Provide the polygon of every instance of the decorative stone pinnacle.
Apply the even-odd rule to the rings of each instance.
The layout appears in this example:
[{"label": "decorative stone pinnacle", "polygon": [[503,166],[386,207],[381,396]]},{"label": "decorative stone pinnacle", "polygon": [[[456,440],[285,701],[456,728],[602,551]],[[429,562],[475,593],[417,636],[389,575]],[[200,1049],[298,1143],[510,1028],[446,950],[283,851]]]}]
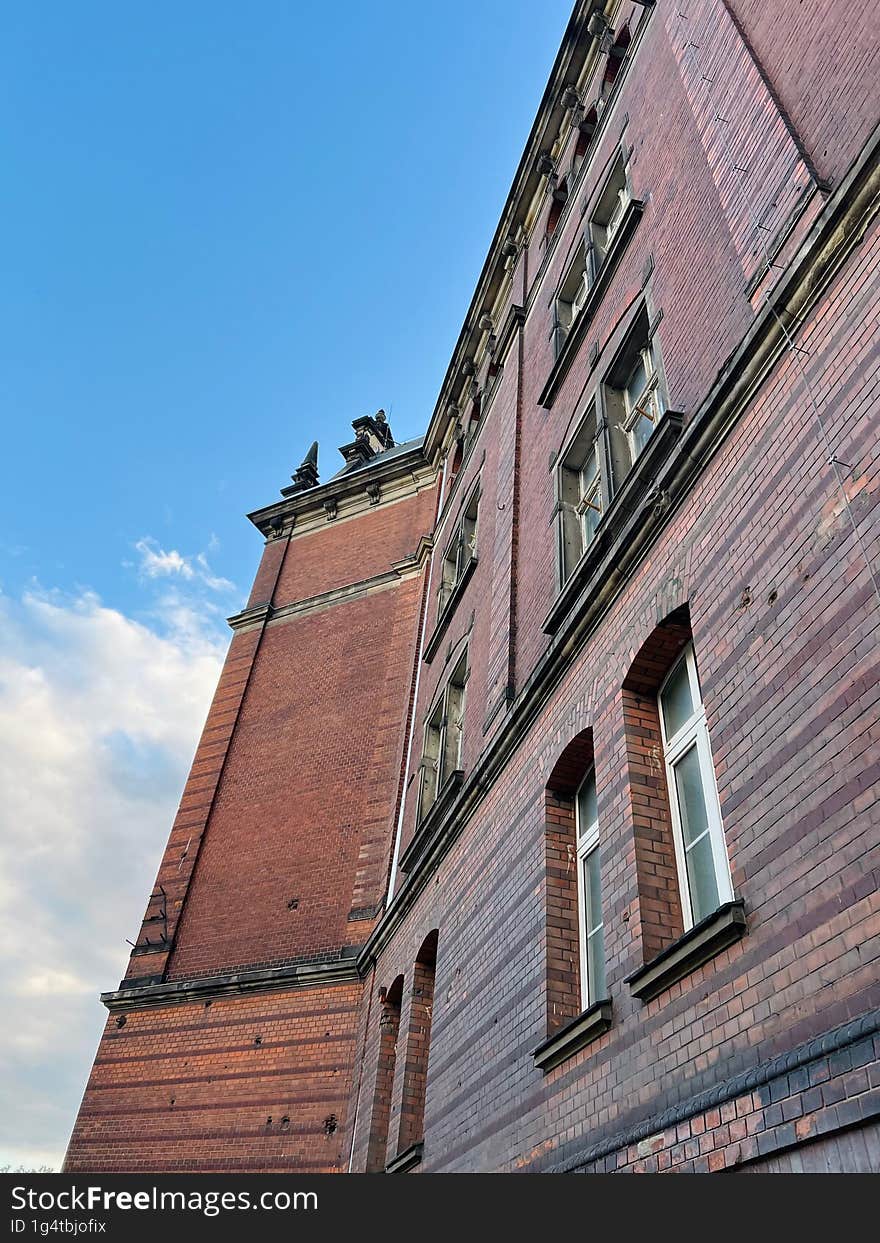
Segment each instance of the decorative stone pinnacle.
[{"label": "decorative stone pinnacle", "polygon": [[310,447],[302,463],[292,477],[292,484],[281,490],[284,497],[289,496],[317,485],[319,481],[318,464],[318,442],[314,441]]}]

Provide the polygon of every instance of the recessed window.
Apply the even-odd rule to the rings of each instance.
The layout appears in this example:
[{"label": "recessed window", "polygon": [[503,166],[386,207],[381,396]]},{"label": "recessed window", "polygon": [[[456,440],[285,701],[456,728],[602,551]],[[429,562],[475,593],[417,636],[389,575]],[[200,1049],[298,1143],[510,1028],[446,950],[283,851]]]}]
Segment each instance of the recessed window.
[{"label": "recessed window", "polygon": [[733,896],[704,708],[702,703],[693,644],[689,643],[661,687],[659,701],[664,755],[685,927],[698,923]]},{"label": "recessed window", "polygon": [[559,352],[570,329],[577,319],[589,293],[590,283],[586,244],[583,240],[578,247],[558,294],[555,306],[556,352]]},{"label": "recessed window", "polygon": [[576,796],[576,816],[581,969],[582,1004],[585,1009],[606,996],[604,933],[601,897],[601,862],[595,770],[591,769],[579,787]]},{"label": "recessed window", "polygon": [[593,248],[594,270],[598,272],[620,227],[631,198],[627,185],[623,158],[621,154],[616,161],[590,220],[590,231]]},{"label": "recessed window", "polygon": [[477,520],[479,499],[479,489],[475,488],[468,500],[463,513],[447,546],[442,561],[438,614],[442,613],[456,587],[476,557]]},{"label": "recessed window", "polygon": [[646,447],[666,407],[656,344],[650,337],[647,310],[643,307],[611,367],[602,390],[607,416],[613,475],[616,483],[620,482]]},{"label": "recessed window", "polygon": [[563,457],[558,472],[558,510],[561,574],[563,581],[568,577],[594,537],[605,507],[602,476],[603,446],[597,427],[595,407],[592,407]]},{"label": "recessed window", "polygon": [[465,650],[456,665],[426,722],[419,797],[419,820],[423,819],[435,802],[450,775],[460,769],[467,670],[467,653]]},{"label": "recessed window", "polygon": [[626,413],[625,429],[629,439],[631,455],[634,460],[644,448],[655,428],[663,409],[652,347],[648,344],[639,351],[638,358],[626,382],[623,394]]}]

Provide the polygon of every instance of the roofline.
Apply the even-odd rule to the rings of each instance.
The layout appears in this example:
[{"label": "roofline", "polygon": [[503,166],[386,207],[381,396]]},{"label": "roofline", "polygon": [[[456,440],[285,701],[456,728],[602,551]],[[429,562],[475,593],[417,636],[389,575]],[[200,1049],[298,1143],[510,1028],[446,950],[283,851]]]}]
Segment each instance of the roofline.
[{"label": "roofline", "polygon": [[485,294],[502,262],[502,246],[522,223],[540,178],[535,167],[538,154],[552,148],[566,110],[560,101],[564,87],[575,82],[592,47],[599,40],[586,31],[587,22],[594,11],[614,10],[619,6],[617,0],[577,0],[565,30],[534,120],[482,268],[425,434],[426,456],[430,457],[439,451],[447,430],[447,408],[454,381],[465,356],[465,348],[484,309]]}]

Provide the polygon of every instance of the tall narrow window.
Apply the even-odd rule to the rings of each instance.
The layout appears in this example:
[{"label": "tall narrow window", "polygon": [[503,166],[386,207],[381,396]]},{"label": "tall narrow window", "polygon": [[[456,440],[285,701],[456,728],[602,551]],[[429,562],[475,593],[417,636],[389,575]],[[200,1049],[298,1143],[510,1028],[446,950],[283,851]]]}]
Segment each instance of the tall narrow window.
[{"label": "tall narrow window", "polygon": [[590,286],[590,277],[586,243],[582,241],[576,251],[574,257],[557,295],[554,306],[554,323],[553,332],[555,351],[557,355],[561,350],[569,331],[579,316],[588,295]]},{"label": "tall narrow window", "polygon": [[647,308],[643,306],[636,316],[631,329],[612,363],[604,382],[603,393],[609,431],[609,443],[615,487],[619,485],[638,457],[645,449],[666,407],[657,345],[650,332]]},{"label": "tall narrow window", "polygon": [[590,221],[590,231],[593,244],[593,254],[594,272],[598,272],[623,220],[630,198],[626,178],[623,156],[619,155],[615,162]]},{"label": "tall narrow window", "polygon": [[659,696],[664,756],[670,800],[684,919],[686,927],[697,923],[733,897],[729,868],[704,710],[701,697],[693,644],[689,643],[662,685]]},{"label": "tall narrow window", "polygon": [[626,414],[625,430],[629,439],[631,455],[634,460],[645,447],[663,410],[652,346],[649,342],[639,352],[638,358],[627,378],[623,392]]},{"label": "tall narrow window", "polygon": [[607,501],[607,490],[603,478],[603,442],[598,432],[595,408],[591,407],[563,456],[558,471],[558,509],[561,582],[566,581],[594,537]]},{"label": "tall narrow window", "polygon": [[576,799],[576,813],[581,965],[581,982],[582,1002],[584,1010],[606,996],[604,931],[601,896],[601,863],[595,770],[591,769],[578,789]]},{"label": "tall narrow window", "polygon": [[460,769],[465,705],[465,688],[467,677],[467,654],[466,649],[458,660],[450,677],[429,716],[426,724],[419,799],[419,821],[425,817],[441,792],[448,778]]},{"label": "tall narrow window", "polygon": [[476,546],[479,488],[474,488],[461,517],[446,548],[442,564],[439,597],[438,615],[442,613],[459,583],[463,580],[472,563],[476,561]]}]

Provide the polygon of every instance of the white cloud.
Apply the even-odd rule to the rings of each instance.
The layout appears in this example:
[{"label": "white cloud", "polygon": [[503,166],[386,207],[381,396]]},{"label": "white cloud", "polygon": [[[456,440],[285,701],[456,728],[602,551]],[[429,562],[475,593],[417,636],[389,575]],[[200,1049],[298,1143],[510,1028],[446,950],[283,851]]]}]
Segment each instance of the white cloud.
[{"label": "white cloud", "polygon": [[105,1016],[97,995],[120,980],[129,953],[124,939],[135,935],[221,665],[227,638],[216,612],[177,592],[166,593],[146,624],[105,606],[91,593],[72,598],[32,591],[19,601],[0,595],[0,902],[0,995],[12,1001],[11,1019],[0,1029],[0,1164],[59,1166]]},{"label": "white cloud", "polygon": [[[148,579],[173,578],[191,582],[195,580],[212,591],[227,593],[235,590],[234,584],[227,579],[214,574],[211,570],[205,553],[201,552],[192,556],[185,556],[175,549],[167,550],[160,547],[155,539],[149,536],[141,539],[134,545],[141,558],[139,573]],[[213,534],[208,548],[213,551],[219,544]]]}]

